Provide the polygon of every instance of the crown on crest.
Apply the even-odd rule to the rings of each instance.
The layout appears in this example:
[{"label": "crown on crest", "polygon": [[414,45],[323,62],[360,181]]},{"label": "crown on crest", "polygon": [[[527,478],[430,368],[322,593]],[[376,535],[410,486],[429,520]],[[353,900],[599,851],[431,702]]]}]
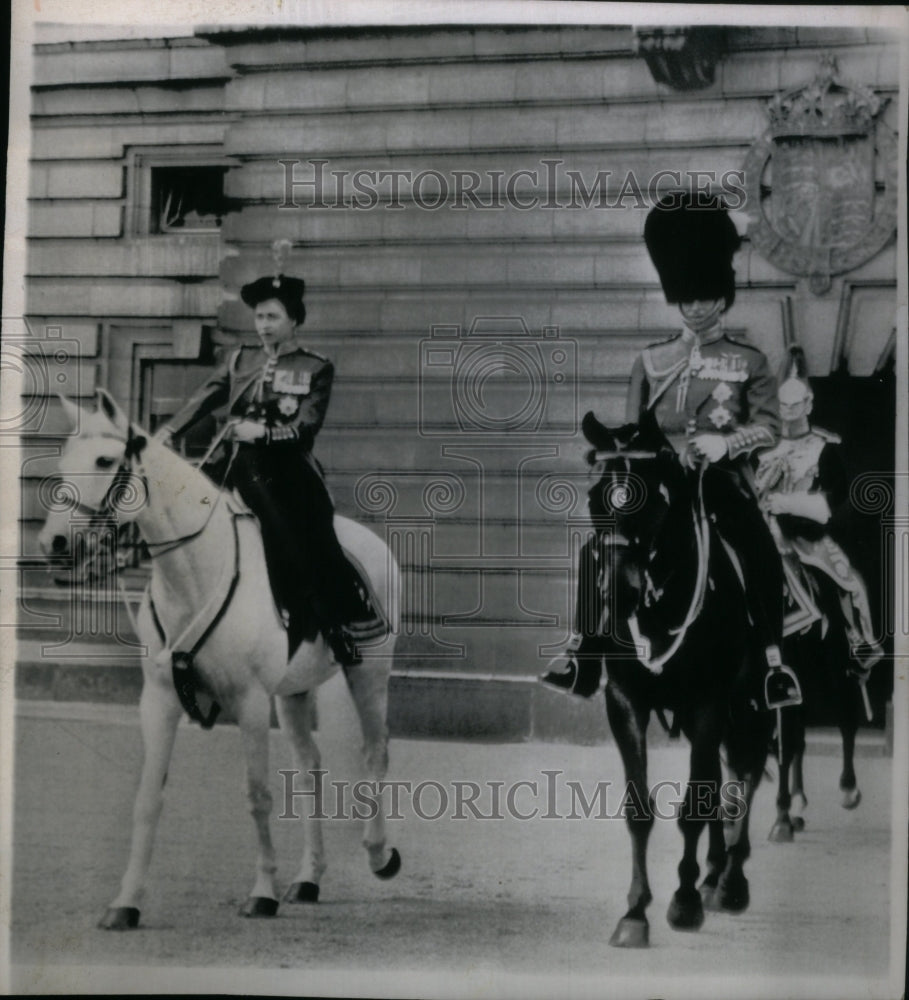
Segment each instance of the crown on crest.
[{"label": "crown on crest", "polygon": [[866,135],[874,128],[874,120],[882,107],[882,100],[869,89],[850,84],[840,79],[836,59],[828,55],[823,57],[818,74],[809,84],[797,86],[779,94],[770,101],[767,108],[773,138],[814,137],[835,137]]}]

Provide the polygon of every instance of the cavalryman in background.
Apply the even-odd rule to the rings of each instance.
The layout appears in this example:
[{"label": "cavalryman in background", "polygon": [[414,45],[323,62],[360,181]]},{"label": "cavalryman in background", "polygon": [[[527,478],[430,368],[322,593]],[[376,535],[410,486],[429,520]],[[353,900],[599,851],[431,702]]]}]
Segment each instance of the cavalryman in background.
[{"label": "cavalryman in background", "polygon": [[759,495],[783,561],[788,605],[783,627],[786,634],[805,631],[815,622],[830,614],[842,616],[853,653],[852,672],[864,680],[883,655],[874,632],[865,584],[831,533],[847,498],[847,478],[837,435],[809,423],[814,395],[806,377],[804,353],[797,347],[790,354],[788,376],[779,387],[782,439],[777,445],[761,454],[756,476]]},{"label": "cavalryman in background", "polygon": [[[750,460],[757,451],[777,444],[780,425],[775,379],[761,350],[723,329],[722,316],[732,306],[735,295],[735,274],[731,263],[741,240],[724,206],[716,198],[680,193],[666,197],[649,212],[643,234],[668,303],[678,305],[685,328],[676,336],[646,348],[633,365],[626,414],[628,422],[637,424],[644,410],[649,408],[682,463],[693,471],[704,465],[703,492],[705,507],[721,534],[740,560],[750,614],[763,637],[768,670],[768,703],[791,703],[800,698],[796,679],[781,663],[782,615],[782,578],[779,555],[757,503]],[[602,649],[595,632],[595,616],[579,621],[579,636],[570,649],[566,671],[545,675],[545,683],[588,697],[600,684]],[[593,603],[580,597],[578,618]],[[580,587],[585,586],[583,553]]]},{"label": "cavalryman in background", "polygon": [[164,428],[165,435],[179,435],[196,420],[226,404],[231,418],[225,435],[235,448],[227,484],[235,487],[259,521],[276,601],[288,615],[289,655],[321,631],[341,666],[361,662],[353,641],[380,635],[384,628],[338,542],[333,528],[333,505],[320,468],[312,453],[314,440],[326,416],[335,368],[327,358],[303,347],[297,332],[305,317],[304,280],[279,274],[261,278],[241,288],[241,298],[255,313],[255,327],[262,346],[236,349]]}]

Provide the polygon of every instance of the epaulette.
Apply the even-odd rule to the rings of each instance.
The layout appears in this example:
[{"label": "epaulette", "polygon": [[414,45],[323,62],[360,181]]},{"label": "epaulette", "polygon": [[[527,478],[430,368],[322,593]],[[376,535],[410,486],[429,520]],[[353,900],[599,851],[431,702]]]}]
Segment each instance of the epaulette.
[{"label": "epaulette", "polygon": [[823,428],[812,426],[811,428],[812,432],[824,440],[829,443],[838,444],[842,443],[842,438],[834,432],[829,431]]},{"label": "epaulette", "polygon": [[303,347],[298,348],[303,353],[316,358],[322,362],[329,363],[330,359],[326,356],[309,348]]},{"label": "epaulette", "polygon": [[682,331],[676,331],[664,339],[647,344],[647,349],[670,343],[680,338],[682,335]]},{"label": "epaulette", "polygon": [[760,348],[748,339],[748,335],[744,332],[740,333],[736,333],[724,329],[723,334],[724,338],[738,346],[748,348],[759,353],[763,353]]}]

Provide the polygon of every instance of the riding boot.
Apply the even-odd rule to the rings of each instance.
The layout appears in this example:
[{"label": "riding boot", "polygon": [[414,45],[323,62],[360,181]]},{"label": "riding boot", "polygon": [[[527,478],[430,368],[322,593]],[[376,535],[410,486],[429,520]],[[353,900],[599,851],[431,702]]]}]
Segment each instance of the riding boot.
[{"label": "riding boot", "polygon": [[603,596],[598,585],[600,568],[598,547],[595,539],[590,539],[580,550],[576,610],[575,618],[578,628],[566,648],[565,653],[551,661],[550,666],[560,662],[563,668],[550,670],[539,678],[542,683],[557,690],[588,699],[599,690],[602,673],[603,639],[596,633],[602,614]]},{"label": "riding boot", "polygon": [[705,489],[708,506],[714,514],[719,533],[731,546],[741,562],[746,604],[757,633],[763,637],[765,666],[764,692],[767,709],[773,709],[801,704],[802,698],[799,682],[793,671],[782,662],[783,576],[779,553],[769,528],[756,502],[736,477],[722,470],[710,470],[714,473],[705,477]]}]

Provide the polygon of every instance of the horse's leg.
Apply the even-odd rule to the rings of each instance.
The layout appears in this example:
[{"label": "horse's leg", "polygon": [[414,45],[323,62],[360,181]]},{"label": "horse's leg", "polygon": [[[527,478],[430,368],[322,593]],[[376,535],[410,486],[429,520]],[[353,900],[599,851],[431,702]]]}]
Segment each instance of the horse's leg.
[{"label": "horse's leg", "polygon": [[790,813],[792,798],[790,790],[790,770],[801,730],[803,742],[804,726],[801,706],[792,706],[781,710],[778,714],[780,722],[780,732],[776,735],[782,746],[782,755],[779,764],[778,787],[776,802],[777,816],[768,837],[771,842],[780,843],[793,842],[795,829]]},{"label": "horse's leg", "polygon": [[834,677],[838,725],[841,734],[843,750],[843,762],[839,782],[842,808],[852,810],[860,804],[861,796],[854,768],[854,756],[856,737],[860,720],[860,713],[863,702],[858,680],[847,672],[850,654],[849,642],[844,630],[841,626],[836,630],[840,635],[828,634],[826,648],[828,669]]},{"label": "horse's leg", "polygon": [[649,926],[646,915],[646,909],[652,899],[647,874],[646,858],[648,838],[654,822],[647,784],[646,732],[650,710],[641,700],[636,705],[629,696],[628,692],[611,681],[606,687],[606,706],[609,723],[623,760],[627,790],[634,795],[634,802],[626,802],[625,816],[632,842],[632,879],[627,899],[629,908],[618,923],[609,943],[618,947],[645,947],[649,945]]},{"label": "horse's leg", "polygon": [[709,841],[706,861],[707,873],[700,887],[700,893],[704,910],[714,910],[721,909],[716,898],[719,882],[726,865],[726,849],[723,818],[719,815],[708,819],[708,833]]},{"label": "horse's leg", "polygon": [[684,840],[683,856],[678,866],[679,886],[672,899],[667,914],[668,923],[676,930],[698,930],[703,923],[704,913],[702,900],[696,885],[700,870],[697,858],[698,845],[705,823],[715,821],[720,815],[720,786],[722,778],[719,754],[719,747],[722,729],[720,722],[721,714],[718,706],[710,705],[696,717],[689,715],[683,720],[682,728],[691,745],[689,780],[678,821]]},{"label": "horse's leg", "polygon": [[805,826],[804,814],[807,808],[808,803],[804,788],[803,764],[806,745],[806,715],[803,705],[789,710],[796,721],[791,739],[792,747],[792,753],[789,785],[790,791],[790,806],[789,813],[793,829],[797,831],[804,830]]},{"label": "horse's leg", "polygon": [[369,787],[363,789],[363,798],[366,808],[363,845],[367,852],[370,868],[377,877],[387,879],[397,874],[402,864],[397,850],[386,846],[385,816],[382,809],[382,798],[379,784],[386,776],[388,763],[387,692],[390,669],[390,659],[369,659],[358,665],[344,669],[345,677],[359,717],[363,739],[362,750]]},{"label": "horse's leg", "polygon": [[133,822],[129,861],[117,896],[110,905],[99,923],[100,928],[112,930],[123,930],[138,927],[140,913],[139,906],[143,895],[157,827],[163,805],[163,791],[181,711],[180,703],[170,682],[159,677],[150,663],[144,665],[144,680],[140,703],[140,720],[144,751],[144,759],[133,811]]},{"label": "horse's leg", "polygon": [[273,799],[269,786],[269,737],[271,702],[265,690],[256,686],[248,690],[237,706],[238,722],[243,742],[246,764],[248,802],[255,826],[258,844],[258,851],[255,882],[252,891],[239,912],[243,917],[271,917],[277,913],[278,903],[275,889],[276,859],[270,831],[270,821]]},{"label": "horse's leg", "polygon": [[[325,816],[323,808],[323,775],[320,771],[321,759],[319,749],[312,736],[315,694],[311,691],[277,698],[277,713],[281,726],[291,743],[294,771],[290,776],[293,781],[285,784],[286,791],[283,815],[300,816],[303,832],[304,845],[300,866],[283,898],[286,903],[314,903],[318,901],[320,879],[325,870],[322,826],[321,821]],[[292,794],[287,795],[288,783]]]},{"label": "horse's leg", "polygon": [[732,912],[743,912],[749,904],[749,885],[744,873],[744,865],[750,854],[749,820],[753,798],[765,766],[770,726],[769,713],[753,707],[743,700],[741,704],[733,704],[731,722],[727,729],[726,745],[730,769],[738,780],[737,786],[724,786],[722,797],[725,817],[724,828],[726,844],[726,867],[718,883],[717,901],[722,909]]}]

